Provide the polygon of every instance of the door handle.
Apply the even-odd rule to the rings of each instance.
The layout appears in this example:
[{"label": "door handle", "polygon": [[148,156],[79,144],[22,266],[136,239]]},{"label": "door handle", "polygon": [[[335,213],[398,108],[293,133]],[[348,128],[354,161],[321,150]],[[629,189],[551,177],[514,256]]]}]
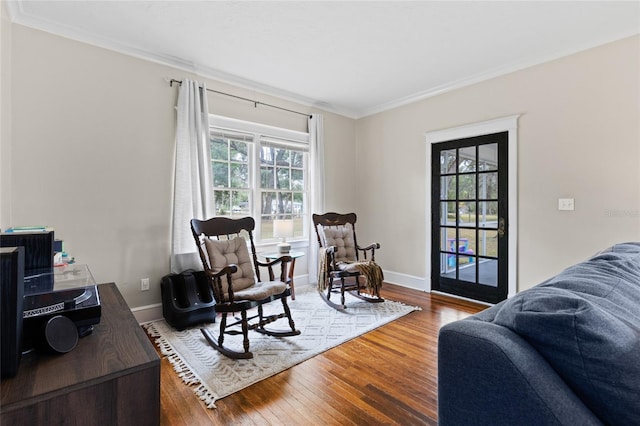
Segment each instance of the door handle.
[{"label": "door handle", "polygon": [[505,233],[505,222],[504,218],[500,217],[498,223],[498,235],[500,238],[504,237]]}]

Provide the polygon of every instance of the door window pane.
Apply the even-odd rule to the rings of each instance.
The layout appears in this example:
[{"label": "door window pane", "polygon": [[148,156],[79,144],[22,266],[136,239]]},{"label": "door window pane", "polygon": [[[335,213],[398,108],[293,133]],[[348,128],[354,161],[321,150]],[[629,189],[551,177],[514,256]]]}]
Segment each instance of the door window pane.
[{"label": "door window pane", "polygon": [[442,176],[441,179],[441,199],[446,200],[456,200],[456,176]]},{"label": "door window pane", "polygon": [[478,188],[479,194],[478,198],[483,199],[498,199],[498,172],[492,172],[490,173],[482,173],[478,175],[479,183]]},{"label": "door window pane", "polygon": [[458,226],[463,227],[476,227],[476,201],[465,201],[459,203],[458,214],[459,214],[458,221]]},{"label": "door window pane", "polygon": [[457,211],[456,207],[457,203],[455,202],[441,202],[440,212],[441,222],[440,224],[443,225],[455,226],[457,218]]},{"label": "door window pane", "polygon": [[455,252],[457,244],[456,232],[456,228],[449,228],[441,227],[441,250],[446,251]]},{"label": "door window pane", "polygon": [[478,230],[479,240],[477,246],[477,253],[481,256],[493,257],[497,257],[497,248],[498,238],[497,231],[485,230]]},{"label": "door window pane", "polygon": [[455,149],[451,150],[446,150],[441,152],[440,157],[440,174],[449,174],[455,172],[456,164],[456,150]]},{"label": "door window pane", "polygon": [[459,272],[459,280],[468,282],[472,283],[476,283],[476,272],[475,263],[473,262],[474,258],[461,255],[458,256]]},{"label": "door window pane", "polygon": [[466,175],[458,175],[458,199],[476,199],[476,174],[468,174]]},{"label": "door window pane", "polygon": [[497,170],[497,150],[498,144],[487,144],[478,146],[479,154],[478,152],[479,160],[479,170],[482,171]]},{"label": "door window pane", "polygon": [[476,235],[474,229],[459,229],[459,237],[457,249],[457,252],[470,255],[474,255],[476,251]]},{"label": "door window pane", "polygon": [[479,266],[479,272],[478,283],[495,287],[497,286],[498,266],[498,260],[483,260]]},{"label": "door window pane", "polygon": [[487,202],[483,201],[478,203],[478,226],[481,228],[486,228],[497,229],[498,225],[498,215],[497,217],[498,202],[494,201]]},{"label": "door window pane", "polygon": [[476,150],[475,145],[471,147],[463,148],[459,149],[459,158],[458,171],[459,173],[474,172],[476,171]]}]

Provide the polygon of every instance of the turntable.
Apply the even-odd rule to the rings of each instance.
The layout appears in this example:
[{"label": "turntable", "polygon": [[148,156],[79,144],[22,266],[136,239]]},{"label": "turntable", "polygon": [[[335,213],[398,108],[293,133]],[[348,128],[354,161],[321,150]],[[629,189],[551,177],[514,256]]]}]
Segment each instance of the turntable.
[{"label": "turntable", "polygon": [[[100,323],[101,309],[100,300],[96,283],[87,265],[79,264],[66,264],[41,273],[33,272],[24,278],[24,298],[23,309],[24,331],[24,342],[23,347],[28,350],[43,343],[47,349],[51,349],[57,352],[67,352],[75,347],[78,337],[83,337],[91,333],[94,325]],[[70,331],[72,323],[77,329],[77,335]],[[56,338],[60,341],[51,341]]]}]

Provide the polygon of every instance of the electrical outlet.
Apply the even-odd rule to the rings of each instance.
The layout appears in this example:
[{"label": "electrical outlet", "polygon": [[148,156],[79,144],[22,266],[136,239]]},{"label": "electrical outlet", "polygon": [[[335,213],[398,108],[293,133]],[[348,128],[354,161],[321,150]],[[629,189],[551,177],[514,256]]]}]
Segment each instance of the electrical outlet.
[{"label": "electrical outlet", "polygon": [[141,291],[148,291],[149,289],[149,278],[145,278],[141,279]]},{"label": "electrical outlet", "polygon": [[574,199],[572,198],[562,198],[558,200],[558,210],[565,211],[573,211],[574,209]]}]

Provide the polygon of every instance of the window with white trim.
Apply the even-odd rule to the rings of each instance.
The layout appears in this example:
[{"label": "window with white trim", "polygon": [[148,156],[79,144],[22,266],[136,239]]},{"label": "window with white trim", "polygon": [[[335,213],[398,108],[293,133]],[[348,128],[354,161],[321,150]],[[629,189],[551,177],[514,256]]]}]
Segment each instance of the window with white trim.
[{"label": "window with white trim", "polygon": [[257,221],[254,236],[256,243],[276,242],[273,234],[273,221],[277,219],[291,219],[294,224],[294,235],[290,239],[301,239],[307,237],[309,178],[308,174],[309,154],[309,134],[212,115],[210,119],[210,140],[211,162],[216,216],[238,217],[251,216]]}]

